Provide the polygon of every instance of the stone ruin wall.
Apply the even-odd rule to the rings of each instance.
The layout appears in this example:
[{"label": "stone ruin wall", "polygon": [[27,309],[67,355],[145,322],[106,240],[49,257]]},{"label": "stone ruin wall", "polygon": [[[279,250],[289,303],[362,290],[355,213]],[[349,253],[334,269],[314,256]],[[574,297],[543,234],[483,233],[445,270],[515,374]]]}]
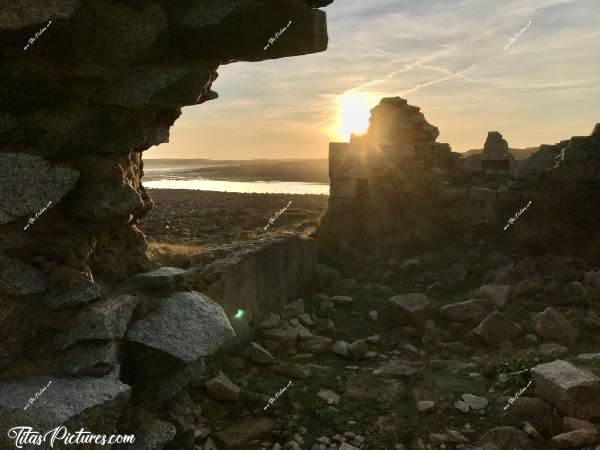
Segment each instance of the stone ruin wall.
[{"label": "stone ruin wall", "polygon": [[[427,245],[474,230],[502,232],[508,220],[531,201],[536,213],[527,218],[529,225],[516,227],[512,235],[516,241],[531,241],[532,245],[542,246],[554,237],[581,225],[580,217],[594,205],[593,195],[600,186],[600,125],[596,125],[590,136],[574,137],[554,145],[543,145],[525,161],[517,163],[509,150],[508,143],[498,131],[490,132],[482,153],[463,159],[462,155],[451,150],[449,145],[436,142],[439,133],[437,128],[428,123],[418,107],[407,104],[406,100],[397,97],[383,99],[372,111],[369,129],[362,137],[353,135],[349,143],[329,143],[329,166],[331,187],[328,211],[322,220],[318,235],[321,253],[328,254],[338,251],[377,252],[423,244]],[[482,161],[506,161],[507,172],[481,171]],[[586,224],[598,223],[598,217],[594,216]]]}]

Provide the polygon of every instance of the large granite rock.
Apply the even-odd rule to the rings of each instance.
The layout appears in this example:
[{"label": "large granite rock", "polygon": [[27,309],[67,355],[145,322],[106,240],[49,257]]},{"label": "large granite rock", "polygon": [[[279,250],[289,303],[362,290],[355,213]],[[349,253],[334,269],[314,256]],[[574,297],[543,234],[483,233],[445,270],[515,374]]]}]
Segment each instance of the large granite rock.
[{"label": "large granite rock", "polygon": [[125,333],[134,309],[138,303],[138,298],[126,295],[120,295],[97,302],[78,312],[65,327],[66,331],[56,336],[55,343],[58,348],[63,349],[79,341],[85,340],[102,339],[110,339],[121,338]]},{"label": "large granite rock", "polygon": [[568,362],[561,360],[556,360],[549,363],[537,365],[530,370],[531,376],[537,396],[554,405],[562,414],[577,418],[586,419],[600,417],[600,378],[587,370],[581,369]]},{"label": "large granite rock", "polygon": [[132,323],[126,335],[127,340],[164,352],[185,362],[193,362],[199,358],[216,352],[219,348],[228,338],[233,337],[234,332],[229,321],[222,308],[205,295],[195,292],[180,292],[166,298],[161,299],[157,309],[146,316]]},{"label": "large granite rock", "polygon": [[[6,381],[0,382],[0,443],[3,448],[13,448],[14,440],[7,439],[7,429],[18,426],[31,426],[35,431],[44,432],[63,424],[70,430],[77,430],[82,427],[89,430],[93,424],[93,432],[99,434],[105,433],[112,434],[123,409],[127,404],[131,393],[131,388],[112,376],[101,378],[58,378],[48,376],[28,378],[17,381]],[[45,388],[33,403],[27,401]],[[29,404],[28,408],[24,409]]]},{"label": "large granite rock", "polygon": [[[68,192],[74,188],[79,176],[78,171],[56,165],[38,156],[19,153],[0,153],[0,225],[5,224],[19,218],[23,218],[24,227],[29,218],[44,208],[52,209]],[[39,221],[44,220],[40,216]],[[48,214],[48,210],[43,214]]]}]

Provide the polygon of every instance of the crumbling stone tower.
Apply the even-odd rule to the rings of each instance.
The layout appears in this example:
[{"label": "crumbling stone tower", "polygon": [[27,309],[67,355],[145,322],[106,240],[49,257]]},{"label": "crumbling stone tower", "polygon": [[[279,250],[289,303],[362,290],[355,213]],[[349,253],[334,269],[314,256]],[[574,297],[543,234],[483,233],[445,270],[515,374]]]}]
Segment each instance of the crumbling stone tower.
[{"label": "crumbling stone tower", "polygon": [[[330,243],[334,241],[343,244],[358,236],[374,238],[381,233],[389,232],[400,224],[396,220],[403,207],[416,201],[420,198],[431,196],[440,186],[445,177],[454,169],[454,159],[449,145],[435,142],[439,134],[438,129],[427,121],[417,106],[408,105],[406,100],[399,97],[385,98],[373,109],[368,130],[363,136],[353,136],[349,143],[330,143],[329,152],[331,187],[329,209],[322,222],[321,237]],[[379,240],[367,238],[364,243],[370,245]]]}]

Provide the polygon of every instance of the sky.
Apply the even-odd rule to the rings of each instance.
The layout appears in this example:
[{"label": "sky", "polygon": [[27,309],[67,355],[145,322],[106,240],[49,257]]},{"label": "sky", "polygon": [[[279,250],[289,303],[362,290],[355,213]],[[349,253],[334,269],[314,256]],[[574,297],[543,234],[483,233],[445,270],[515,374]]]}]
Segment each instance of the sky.
[{"label": "sky", "polygon": [[555,143],[575,135],[589,135],[595,123],[600,122],[600,0],[368,0],[337,0],[327,8],[329,39],[329,50],[318,54],[249,63],[241,62],[220,67],[212,89],[219,93],[220,99],[182,109],[183,113],[171,129],[170,141],[145,152],[145,158],[257,159],[262,158],[327,158],[329,141],[346,141],[351,130],[358,130],[368,117],[368,112],[382,97],[399,96],[420,107],[428,121],[440,129],[439,142],[447,142],[457,152],[482,147],[488,131],[499,130],[514,149]]}]

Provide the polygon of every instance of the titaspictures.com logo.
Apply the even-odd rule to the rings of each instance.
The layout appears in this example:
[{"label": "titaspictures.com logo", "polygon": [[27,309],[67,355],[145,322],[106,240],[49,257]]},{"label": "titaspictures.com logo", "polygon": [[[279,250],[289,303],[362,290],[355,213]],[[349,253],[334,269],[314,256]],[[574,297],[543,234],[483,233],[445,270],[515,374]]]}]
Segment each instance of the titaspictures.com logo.
[{"label": "titaspictures.com logo", "polygon": [[22,426],[11,428],[8,432],[8,437],[15,440],[15,447],[21,449],[25,445],[34,445],[38,446],[48,442],[51,448],[54,448],[55,443],[62,441],[66,445],[92,444],[99,445],[130,444],[135,442],[135,435],[118,435],[94,434],[82,428],[71,434],[65,426],[60,426],[50,430],[43,434],[32,429],[32,427]]}]

